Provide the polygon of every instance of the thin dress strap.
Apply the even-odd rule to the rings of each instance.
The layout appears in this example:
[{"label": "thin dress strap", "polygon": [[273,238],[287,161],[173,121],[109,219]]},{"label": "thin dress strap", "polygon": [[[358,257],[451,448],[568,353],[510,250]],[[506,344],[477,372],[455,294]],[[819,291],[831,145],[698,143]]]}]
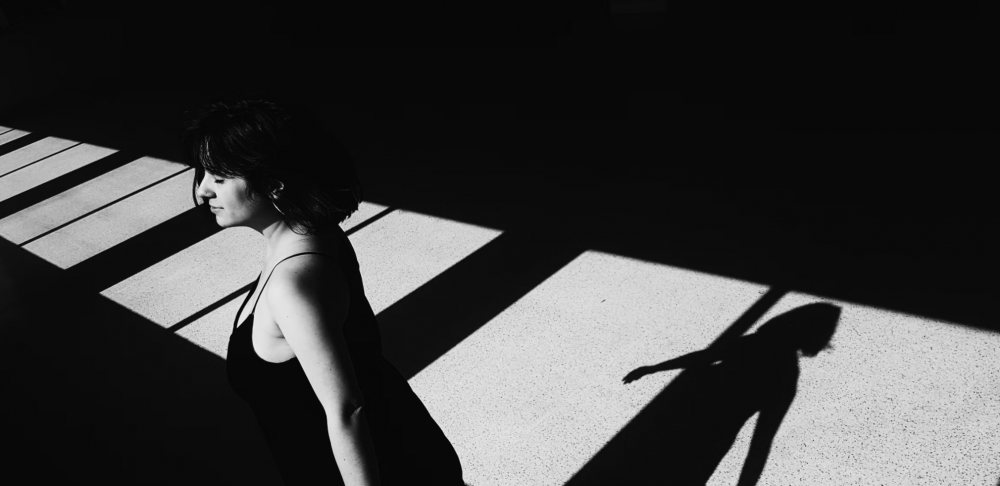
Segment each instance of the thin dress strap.
[{"label": "thin dress strap", "polygon": [[260,276],[262,275],[262,271],[251,287],[249,293],[241,305],[234,319],[233,330],[234,334],[240,323],[239,319],[242,314],[242,311],[254,291],[259,283]]},{"label": "thin dress strap", "polygon": [[324,253],[316,252],[302,252],[287,257],[281,260],[272,267],[271,271],[268,276],[264,283],[264,286],[261,287],[262,289],[257,298],[252,309],[251,314],[252,316],[255,311],[256,306],[263,292],[263,289],[273,272],[277,265],[286,260],[295,256],[306,254],[317,254],[329,256],[333,256]]}]

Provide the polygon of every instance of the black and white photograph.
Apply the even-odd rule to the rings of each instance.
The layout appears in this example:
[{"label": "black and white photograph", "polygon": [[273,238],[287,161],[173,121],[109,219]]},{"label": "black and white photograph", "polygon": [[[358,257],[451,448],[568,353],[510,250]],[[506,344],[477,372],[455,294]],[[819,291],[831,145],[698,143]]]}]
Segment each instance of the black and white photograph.
[{"label": "black and white photograph", "polygon": [[1000,485],[1000,322],[992,309],[998,294],[998,183],[990,168],[1000,160],[991,37],[977,3],[630,0],[427,2],[0,0],[0,427],[2,484],[17,485],[675,486]]}]

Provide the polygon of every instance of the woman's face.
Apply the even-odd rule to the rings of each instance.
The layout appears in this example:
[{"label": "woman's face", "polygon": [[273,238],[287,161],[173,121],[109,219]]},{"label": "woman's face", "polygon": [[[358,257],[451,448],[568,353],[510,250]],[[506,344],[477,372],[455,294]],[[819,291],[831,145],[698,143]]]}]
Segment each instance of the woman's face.
[{"label": "woman's face", "polygon": [[241,178],[225,178],[211,174],[206,171],[197,189],[196,195],[206,201],[211,206],[210,210],[216,217],[216,221],[221,227],[248,226],[252,228],[259,229],[267,226],[277,215],[275,210],[267,211],[271,206],[266,200],[250,201],[246,196],[246,181]]}]

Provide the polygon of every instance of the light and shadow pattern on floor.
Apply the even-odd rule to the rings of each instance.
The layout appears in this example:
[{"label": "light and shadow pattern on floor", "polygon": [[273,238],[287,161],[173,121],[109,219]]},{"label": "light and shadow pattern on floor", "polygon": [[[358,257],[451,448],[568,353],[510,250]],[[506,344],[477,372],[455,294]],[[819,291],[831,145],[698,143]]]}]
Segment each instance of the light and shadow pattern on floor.
[{"label": "light and shadow pattern on floor", "polygon": [[[585,251],[409,379],[411,384],[458,450],[469,485],[562,485],[571,479],[671,383],[680,371],[659,372],[627,385],[621,379],[631,370],[706,348],[772,287],[765,282],[750,282],[594,251]],[[1000,335],[967,327],[791,291],[783,296],[748,332],[777,315],[812,302],[829,302],[843,309],[831,349],[799,362],[801,372],[794,401],[775,436],[759,485],[922,484],[993,485],[1000,471]],[[192,170],[177,162],[143,157],[0,219],[0,236],[62,269],[69,269],[192,208]],[[260,235],[244,227],[220,231],[100,291],[101,295],[161,326],[186,339],[223,359],[234,316],[262,265],[265,247]],[[502,231],[366,202],[343,226],[357,252],[369,300],[378,314],[500,236]],[[114,153],[115,149],[50,136],[0,156],[0,203]],[[735,485],[742,469],[757,416],[746,423],[707,484]],[[15,128],[0,127],[0,149],[30,133]],[[413,322],[433,333],[434,322]]]}]

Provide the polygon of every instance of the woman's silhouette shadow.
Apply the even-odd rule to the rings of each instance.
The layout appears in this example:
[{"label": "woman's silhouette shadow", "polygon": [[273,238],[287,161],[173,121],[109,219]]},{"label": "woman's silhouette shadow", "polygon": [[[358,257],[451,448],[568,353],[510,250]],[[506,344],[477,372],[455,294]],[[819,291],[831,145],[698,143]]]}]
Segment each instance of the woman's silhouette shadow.
[{"label": "woman's silhouette shadow", "polygon": [[640,367],[626,375],[623,381],[629,383],[651,373],[674,369],[684,369],[659,395],[568,482],[567,486],[607,484],[643,484],[704,485],[735,441],[736,436],[750,417],[760,412],[738,485],[755,485],[765,465],[773,439],[794,398],[799,374],[798,355],[813,357],[828,346],[839,320],[841,308],[824,302],[797,307],[764,323],[757,332],[651,366]]}]

